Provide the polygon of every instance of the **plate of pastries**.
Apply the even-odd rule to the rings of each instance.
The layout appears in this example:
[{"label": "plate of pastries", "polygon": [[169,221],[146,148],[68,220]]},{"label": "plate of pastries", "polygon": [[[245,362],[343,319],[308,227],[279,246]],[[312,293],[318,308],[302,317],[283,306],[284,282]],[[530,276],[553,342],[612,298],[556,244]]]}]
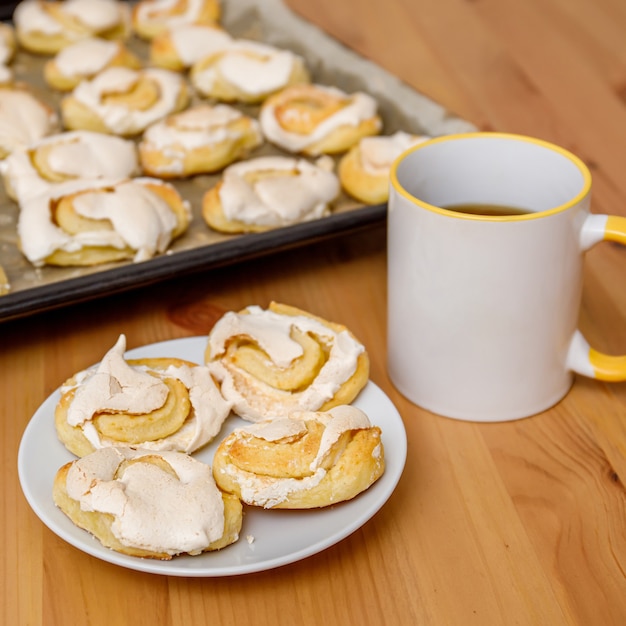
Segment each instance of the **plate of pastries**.
[{"label": "plate of pastries", "polygon": [[[314,63],[312,54],[255,37],[253,19],[243,31],[230,26],[226,16],[244,0],[143,0],[131,3],[120,0],[21,0],[14,10],[12,23],[0,23],[0,179],[6,199],[1,229],[0,266],[4,267],[3,293],[35,289],[104,271],[110,274],[100,282],[85,279],[82,289],[106,292],[120,268],[131,271],[142,261],[164,278],[168,272],[152,261],[162,258],[174,263],[176,256],[242,235],[261,236],[322,222],[349,209],[382,206],[387,202],[389,167],[399,154],[429,137],[428,132],[389,122],[389,105],[366,89],[366,81],[332,80],[332,68]],[[451,116],[425,99],[421,103],[435,119],[431,130],[443,132]],[[43,299],[60,299],[63,285]],[[200,262],[191,256],[177,271]],[[266,5],[278,11],[280,2],[273,0]],[[403,96],[393,101],[398,106],[408,100]],[[136,278],[151,274],[144,267]]]},{"label": "plate of pastries", "polygon": [[85,553],[130,569],[174,576],[225,576],[262,571],[297,561],[335,545],[371,519],[391,496],[401,476],[408,448],[402,419],[390,399],[369,378],[369,356],[365,347],[347,327],[287,304],[272,302],[266,309],[256,305],[224,313],[207,335],[172,340],[128,350],[124,333],[115,339],[98,363],[71,375],[39,407],[24,432],[18,455],[18,470],[23,493],[35,513],[55,534]]}]

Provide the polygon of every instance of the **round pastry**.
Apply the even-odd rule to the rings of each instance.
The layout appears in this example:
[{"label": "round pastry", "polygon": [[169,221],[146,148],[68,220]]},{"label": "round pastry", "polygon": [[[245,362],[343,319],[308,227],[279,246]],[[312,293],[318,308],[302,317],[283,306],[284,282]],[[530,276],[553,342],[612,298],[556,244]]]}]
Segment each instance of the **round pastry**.
[{"label": "round pastry", "polygon": [[389,171],[396,158],[406,150],[413,146],[426,140],[426,136],[418,136],[399,131],[392,135],[386,136],[370,136],[362,138],[339,162],[338,173],[342,187],[349,194],[358,200],[367,204],[375,204],[387,202],[389,193]]},{"label": "round pastry", "polygon": [[383,124],[377,112],[377,103],[370,95],[360,92],[348,94],[335,87],[310,84],[291,86],[270,97],[263,103],[260,114],[261,128],[266,138],[279,147],[291,152],[309,155],[332,154],[346,151],[363,137],[378,134]]},{"label": "round pastry", "polygon": [[130,34],[130,13],[127,3],[114,0],[24,0],[17,5],[13,14],[16,36],[19,44],[25,49],[34,53],[53,55],[69,45],[79,40],[94,37],[106,39],[124,39]]},{"label": "round pastry", "polygon": [[150,40],[169,29],[188,24],[214,24],[219,20],[221,13],[221,7],[218,0],[140,0],[134,7],[132,11],[132,26],[136,34],[143,39]]},{"label": "round pastry", "polygon": [[150,61],[152,65],[175,71],[186,71],[202,58],[209,56],[228,47],[233,41],[231,36],[222,28],[216,25],[202,24],[187,24],[168,29],[151,40],[149,52]]},{"label": "round pastry", "polygon": [[146,174],[163,178],[172,178],[219,171],[234,161],[246,156],[250,151],[262,143],[262,136],[256,120],[227,105],[198,105],[179,113],[173,114],[147,128],[139,145],[139,152],[142,168]]},{"label": "round pastry", "polygon": [[0,165],[0,169],[7,194],[12,199],[21,204],[29,198],[49,191],[54,186],[74,179],[127,178],[136,174],[138,170],[137,150],[134,142],[119,137],[86,131],[69,131],[43,138],[25,147],[14,150]]},{"label": "round pastry", "polygon": [[191,218],[190,206],[171,184],[151,178],[137,178],[132,180],[80,179],[59,184],[49,191],[25,200],[21,205],[17,225],[20,250],[33,265],[88,266],[123,260],[143,261],[166,251],[170,243],[187,229]]},{"label": "round pastry", "polygon": [[74,455],[82,457],[102,447],[139,447],[151,450],[174,450],[190,453],[205,445],[217,435],[230,412],[230,404],[224,400],[207,367],[174,358],[125,359],[126,339],[122,334],[116,343],[107,353],[98,365],[73,376],[62,385],[61,396],[55,411],[55,425],[59,439]]},{"label": "round pastry", "polygon": [[89,80],[106,68],[120,66],[138,70],[141,66],[141,60],[127,48],[122,41],[112,41],[96,38],[88,38],[76,42],[67,46],[51,59],[44,64],[44,79],[51,88],[61,91],[71,91],[83,80]]},{"label": "round pastry", "polygon": [[380,428],[371,425],[367,415],[354,406],[340,405],[326,412],[294,411],[287,417],[264,421],[237,429],[219,445],[213,460],[213,473],[216,483],[222,490],[234,494],[246,504],[267,508],[288,509],[306,509],[330,506],[353,498],[370,487],[384,472],[385,464]]},{"label": "round pastry", "polygon": [[238,40],[227,47],[215,53],[200,59],[191,67],[190,78],[193,85],[201,95],[228,102],[260,103],[270,95],[290,85],[310,82],[310,77],[303,58],[288,50],[279,49],[269,45],[252,41]]},{"label": "round pastry", "polygon": [[58,470],[53,483],[53,500],[62,512],[77,526],[91,533],[106,547],[130,556],[168,560],[177,555],[184,554],[196,555],[208,551],[220,549],[235,542],[238,538],[242,523],[242,505],[236,496],[222,493],[216,485],[209,466],[181,452],[154,452],[138,449],[105,448],[66,464]]},{"label": "round pastry", "polygon": [[189,101],[189,90],[181,75],[164,69],[154,68],[135,70],[124,67],[112,67],[103,71],[90,80],[81,82],[73,91],[61,100],[61,114],[66,128],[73,130],[89,130],[123,136],[133,136],[141,133],[149,125],[170,114],[184,109]]},{"label": "round pastry", "polygon": [[317,165],[303,159],[277,156],[266,156],[234,164],[225,169],[221,180],[204,194],[202,201],[202,215],[207,224],[215,230],[227,233],[258,232],[320,218],[330,213],[330,203],[339,195],[340,187],[337,176],[321,164]]},{"label": "round pastry", "polygon": [[0,21],[0,65],[7,65],[12,61],[16,50],[16,42],[15,31],[11,25]]},{"label": "round pastry", "polygon": [[205,360],[219,384],[223,397],[232,403],[234,412],[244,419],[255,422],[278,417],[286,417],[294,410],[324,411],[336,406],[352,402],[366,384],[369,376],[369,357],[364,347],[345,326],[330,322],[294,307],[272,302],[267,310],[253,305],[238,313],[229,312],[220,319],[209,333]]},{"label": "round pastry", "polygon": [[57,116],[53,109],[41,101],[25,87],[7,85],[0,87],[0,159],[4,159],[15,149],[29,144],[56,131],[58,122]]}]

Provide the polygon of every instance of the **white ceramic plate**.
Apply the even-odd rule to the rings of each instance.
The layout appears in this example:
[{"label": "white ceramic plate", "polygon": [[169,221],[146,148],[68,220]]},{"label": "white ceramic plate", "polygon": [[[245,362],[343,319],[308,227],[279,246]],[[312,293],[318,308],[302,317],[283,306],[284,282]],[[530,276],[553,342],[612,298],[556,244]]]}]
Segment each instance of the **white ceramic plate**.
[{"label": "white ceramic plate", "polygon": [[[367,413],[372,423],[381,427],[386,461],[386,472],[372,487],[352,500],[323,509],[304,511],[276,511],[245,507],[243,524],[239,541],[219,551],[195,556],[181,556],[165,561],[125,556],[104,547],[87,532],[78,528],[54,505],[51,494],[54,475],[61,466],[75,458],[58,440],[54,425],[54,409],[60,397],[58,389],[46,399],[33,416],[24,433],[18,455],[18,472],[23,492],[32,509],[50,530],[80,550],[105,561],[135,570],[173,576],[196,577],[228,576],[263,571],[297,561],[326,549],[349,535],[373,517],[394,491],[404,468],[407,448],[405,428],[397,409],[380,388],[370,381],[353,403]],[[132,358],[155,357],[176,357],[202,364],[206,337],[193,337],[162,342],[128,351],[127,356]],[[217,443],[244,421],[232,415],[227,420],[217,440],[193,455],[201,461],[211,464]]]}]

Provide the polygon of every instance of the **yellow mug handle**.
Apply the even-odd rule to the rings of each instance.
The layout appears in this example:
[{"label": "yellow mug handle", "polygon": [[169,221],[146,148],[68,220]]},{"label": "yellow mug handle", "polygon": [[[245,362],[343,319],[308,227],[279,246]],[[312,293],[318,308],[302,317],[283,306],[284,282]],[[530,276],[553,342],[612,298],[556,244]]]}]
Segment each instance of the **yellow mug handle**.
[{"label": "yellow mug handle", "polygon": [[[568,355],[568,364],[570,369],[586,376],[599,380],[611,382],[626,381],[626,356],[614,356],[603,353],[591,348],[580,332],[576,331]],[[626,245],[626,218],[618,216],[594,215],[589,215],[583,227],[581,238],[582,248],[586,249],[601,241],[611,241]]]}]

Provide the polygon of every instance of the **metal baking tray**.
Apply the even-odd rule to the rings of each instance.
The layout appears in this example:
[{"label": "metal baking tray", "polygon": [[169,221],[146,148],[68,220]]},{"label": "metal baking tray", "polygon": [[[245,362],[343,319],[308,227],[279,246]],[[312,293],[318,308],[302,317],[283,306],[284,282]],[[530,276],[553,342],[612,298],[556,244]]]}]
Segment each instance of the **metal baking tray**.
[{"label": "metal baking tray", "polygon": [[[200,176],[174,182],[183,196],[190,201],[194,215],[188,232],[174,242],[166,254],[139,263],[127,262],[84,268],[33,267],[18,251],[16,229],[18,208],[0,188],[0,264],[8,275],[12,291],[0,297],[0,322],[142,286],[183,274],[240,261],[374,225],[386,219],[386,205],[364,206],[344,195],[339,198],[329,216],[313,221],[256,234],[226,235],[213,232],[200,216],[201,196],[220,179],[216,176]],[[301,54],[306,60],[314,82],[336,86],[348,92],[366,91],[377,99],[384,126],[382,133],[389,134],[398,130],[433,136],[470,130],[474,127],[408,86],[378,66],[352,51],[294,13],[279,0],[223,0],[222,26],[234,37],[258,40]],[[19,51],[12,65],[16,79],[28,83],[42,99],[58,110],[60,96],[48,89],[43,81],[42,70],[46,58]],[[147,60],[148,45],[134,38],[128,45],[143,58]],[[250,155],[281,154],[279,150],[267,144]],[[245,112],[254,115],[258,110],[248,107]]]}]

